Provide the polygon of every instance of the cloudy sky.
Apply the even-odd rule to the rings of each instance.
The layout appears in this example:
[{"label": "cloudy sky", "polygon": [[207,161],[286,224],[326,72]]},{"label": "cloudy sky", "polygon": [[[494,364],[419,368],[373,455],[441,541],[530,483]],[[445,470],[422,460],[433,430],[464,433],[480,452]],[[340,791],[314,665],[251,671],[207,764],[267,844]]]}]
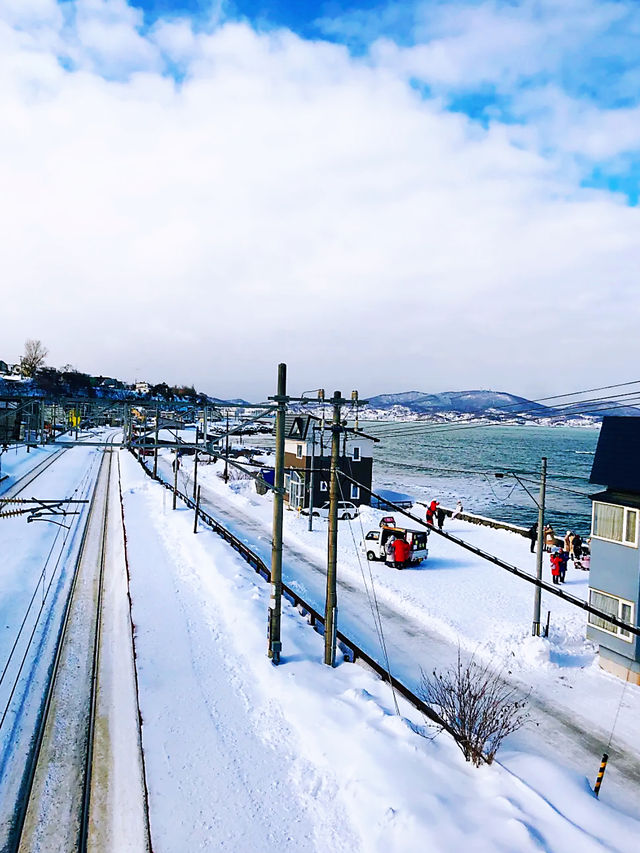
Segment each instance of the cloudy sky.
[{"label": "cloudy sky", "polygon": [[189,383],[212,394],[258,398],[272,392],[278,361],[288,362],[291,390],[358,388],[364,394],[404,390],[501,389],[531,397],[638,378],[640,291],[640,5],[634,0],[406,0],[399,2],[297,0],[0,0],[0,258],[0,359],[17,361],[26,338],[43,339],[52,365],[73,364],[86,372]]}]

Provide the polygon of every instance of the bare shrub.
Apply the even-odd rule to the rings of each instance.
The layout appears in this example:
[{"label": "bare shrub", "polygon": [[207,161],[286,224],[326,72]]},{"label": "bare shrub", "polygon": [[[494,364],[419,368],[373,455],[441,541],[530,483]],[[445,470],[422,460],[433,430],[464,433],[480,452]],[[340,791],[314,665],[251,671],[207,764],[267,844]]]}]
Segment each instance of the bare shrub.
[{"label": "bare shrub", "polygon": [[526,709],[526,697],[519,699],[517,690],[505,683],[501,676],[487,665],[478,664],[473,658],[463,664],[459,648],[456,664],[444,672],[433,671],[429,677],[423,670],[419,694],[420,698],[435,711],[444,724],[441,728],[446,728],[452,733],[466,760],[479,767],[483,762],[491,764],[501,744],[506,737],[520,728],[530,718]]},{"label": "bare shrub", "polygon": [[[229,466],[227,474],[227,478],[229,482],[248,480],[250,479],[250,475],[247,473],[231,466]],[[218,477],[224,479],[225,477],[224,472],[222,471],[218,473]]]}]

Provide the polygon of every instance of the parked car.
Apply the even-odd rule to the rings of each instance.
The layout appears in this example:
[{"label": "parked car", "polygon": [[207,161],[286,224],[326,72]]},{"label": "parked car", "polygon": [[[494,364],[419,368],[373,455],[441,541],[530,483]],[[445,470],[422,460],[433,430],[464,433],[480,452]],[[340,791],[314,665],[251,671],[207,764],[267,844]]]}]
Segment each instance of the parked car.
[{"label": "parked car", "polygon": [[409,543],[411,550],[409,561],[409,565],[417,565],[428,557],[427,539],[428,535],[428,530],[414,530],[395,527],[383,527],[376,530],[371,530],[366,534],[361,546],[365,552],[368,560],[386,560],[385,546],[390,537],[403,537]]},{"label": "parked car", "polygon": [[[350,502],[338,502],[338,510],[337,514],[339,519],[354,519],[358,514],[358,507],[354,504]],[[328,519],[329,515],[329,502],[327,502],[318,509],[313,511],[313,515],[322,517]]]}]

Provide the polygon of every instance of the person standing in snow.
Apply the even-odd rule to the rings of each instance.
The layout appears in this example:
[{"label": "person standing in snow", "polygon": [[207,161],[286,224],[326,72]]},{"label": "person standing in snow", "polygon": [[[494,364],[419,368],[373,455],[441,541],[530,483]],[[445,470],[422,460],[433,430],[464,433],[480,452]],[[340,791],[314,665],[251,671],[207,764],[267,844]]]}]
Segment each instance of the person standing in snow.
[{"label": "person standing in snow", "polygon": [[560,555],[560,547],[554,546],[550,555],[552,581],[554,585],[558,585],[560,576],[562,559]]},{"label": "person standing in snow", "polygon": [[530,552],[534,553],[538,535],[538,523],[537,521],[529,528],[528,535],[530,539]]},{"label": "person standing in snow", "polygon": [[385,561],[387,566],[391,567],[395,567],[395,557],[394,544],[396,537],[394,536],[390,536],[387,541],[385,545],[385,553],[386,557]]},{"label": "person standing in snow", "polygon": [[545,528],[544,536],[545,548],[549,553],[555,545],[555,532],[551,524],[548,524]]},{"label": "person standing in snow", "polygon": [[568,529],[563,541],[564,543],[564,550],[569,554],[571,553],[572,549],[573,532]]},{"label": "person standing in snow", "polygon": [[394,550],[395,567],[398,569],[402,569],[407,564],[410,554],[410,547],[407,541],[403,537],[399,537],[394,540],[393,546]]},{"label": "person standing in snow", "polygon": [[455,510],[452,514],[451,518],[457,518],[463,511],[463,507],[462,503],[459,499],[456,504],[456,506]]},{"label": "person standing in snow", "polygon": [[578,534],[574,534],[572,544],[572,549],[574,560],[579,562],[582,556],[583,547],[582,542],[581,536]]},{"label": "person standing in snow", "polygon": [[436,513],[438,529],[442,531],[444,522],[446,515],[445,510],[441,507],[438,506]]},{"label": "person standing in snow", "polygon": [[426,511],[426,520],[427,524],[433,526],[434,522],[434,516],[436,512],[438,505],[438,501],[432,500],[428,507]]},{"label": "person standing in snow", "polygon": [[565,583],[565,580],[569,557],[569,553],[565,550],[560,550],[560,575],[559,579],[561,584]]}]

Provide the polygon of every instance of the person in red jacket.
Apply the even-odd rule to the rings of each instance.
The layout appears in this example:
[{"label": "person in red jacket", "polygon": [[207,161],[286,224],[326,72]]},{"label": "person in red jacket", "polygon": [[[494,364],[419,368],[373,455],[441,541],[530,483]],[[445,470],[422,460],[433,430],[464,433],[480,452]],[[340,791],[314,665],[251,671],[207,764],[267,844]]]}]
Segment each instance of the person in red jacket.
[{"label": "person in red jacket", "polygon": [[432,500],[426,511],[426,518],[427,524],[433,526],[434,522],[434,516],[436,512],[437,508],[439,504],[436,500]]},{"label": "person in red jacket", "polygon": [[551,568],[552,580],[554,584],[558,585],[560,577],[563,560],[561,549],[556,546],[552,549],[552,553],[550,555]]},{"label": "person in red jacket", "polygon": [[394,550],[395,564],[395,568],[402,569],[409,560],[410,552],[410,545],[404,538],[397,538],[393,544]]}]

